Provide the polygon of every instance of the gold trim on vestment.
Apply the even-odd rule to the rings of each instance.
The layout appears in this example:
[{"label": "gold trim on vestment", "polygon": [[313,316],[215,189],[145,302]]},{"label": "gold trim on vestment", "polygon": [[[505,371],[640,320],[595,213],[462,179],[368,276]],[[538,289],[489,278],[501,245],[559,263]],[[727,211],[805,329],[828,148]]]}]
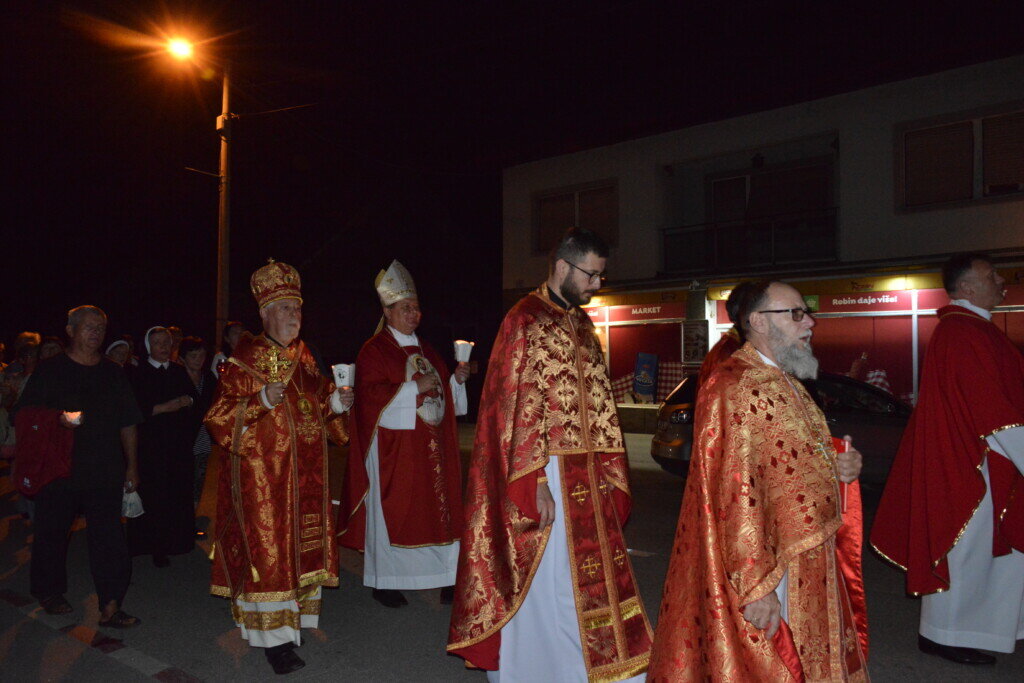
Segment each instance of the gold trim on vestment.
[{"label": "gold trim on vestment", "polygon": [[236,624],[249,630],[258,631],[271,631],[286,627],[300,630],[301,614],[297,611],[286,609],[269,612],[248,611],[240,609],[236,604],[232,604],[232,616]]},{"label": "gold trim on vestment", "polygon": [[650,651],[632,658],[620,664],[613,664],[600,667],[600,673],[595,675],[593,674],[588,674],[588,683],[615,683],[622,680],[634,677],[647,671],[649,665],[650,655]]},{"label": "gold trim on vestment", "polygon": [[551,532],[551,524],[540,533],[540,538],[535,556],[534,562],[530,569],[521,591],[517,594],[511,607],[503,618],[497,621],[492,627],[476,637],[455,643],[449,643],[446,648],[447,651],[454,651],[472,646],[489,638],[502,629],[519,610],[531,586],[542,557],[546,548]]},{"label": "gold trim on vestment", "polygon": [[1024,423],[1016,423],[1012,424],[1009,424],[998,428],[985,435],[981,436],[981,439],[984,441],[989,437],[1006,430],[1022,427],[1024,427]]},{"label": "gold trim on vestment", "polygon": [[300,536],[302,538],[309,538],[323,533],[325,527],[321,526],[317,526],[315,527],[307,527],[302,529]]},{"label": "gold trim on vestment", "polygon": [[[305,594],[301,589],[310,586],[337,587],[339,583],[339,578],[331,575],[325,568],[299,577],[298,588],[287,591],[258,593],[241,593],[236,597],[247,602],[270,602],[292,600],[298,600]],[[231,598],[230,588],[226,586],[211,585],[210,594],[220,597]]]}]

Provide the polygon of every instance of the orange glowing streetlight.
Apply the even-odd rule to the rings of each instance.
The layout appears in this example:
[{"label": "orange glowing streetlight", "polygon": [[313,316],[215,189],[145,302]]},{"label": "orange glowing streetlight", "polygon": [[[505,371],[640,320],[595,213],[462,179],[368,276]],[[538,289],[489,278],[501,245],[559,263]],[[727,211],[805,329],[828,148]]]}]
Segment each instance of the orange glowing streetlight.
[{"label": "orange glowing streetlight", "polygon": [[[219,182],[217,282],[215,339],[218,347],[220,346],[222,333],[228,319],[229,287],[230,187],[230,123],[236,117],[229,111],[229,70],[226,62],[223,67],[222,82],[222,114],[216,118],[216,130],[221,140],[218,178]],[[174,58],[180,61],[192,60],[195,52],[193,43],[185,38],[170,38],[166,43],[166,50]]]},{"label": "orange glowing streetlight", "polygon": [[173,38],[167,42],[166,49],[175,59],[182,61],[192,58],[194,54],[194,47],[191,42],[183,38]]}]

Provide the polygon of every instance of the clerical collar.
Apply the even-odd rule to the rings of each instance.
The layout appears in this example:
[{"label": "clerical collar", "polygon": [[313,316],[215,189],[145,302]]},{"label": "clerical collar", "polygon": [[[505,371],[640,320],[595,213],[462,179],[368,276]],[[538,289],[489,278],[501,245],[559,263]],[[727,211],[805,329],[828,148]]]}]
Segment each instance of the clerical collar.
[{"label": "clerical collar", "polygon": [[547,291],[548,295],[552,302],[564,310],[569,310],[570,306],[567,302],[560,297],[548,286]]},{"label": "clerical collar", "polygon": [[289,346],[282,343],[277,340],[271,335],[268,332],[264,331],[264,336],[269,340],[275,344],[283,348],[287,348]]},{"label": "clerical collar", "polygon": [[959,306],[965,308],[990,321],[992,317],[992,312],[977,306],[965,299],[952,299],[950,302],[951,305]]},{"label": "clerical collar", "polygon": [[773,367],[779,367],[775,362],[760,351],[755,348],[755,349],[763,361],[767,364]]},{"label": "clerical collar", "polygon": [[151,357],[147,357],[147,360],[152,367],[159,369],[165,369],[169,366],[169,361],[161,362],[156,361]]},{"label": "clerical collar", "polygon": [[399,344],[399,346],[419,346],[418,338],[414,331],[410,336],[402,333],[388,324],[387,328],[391,333]]}]

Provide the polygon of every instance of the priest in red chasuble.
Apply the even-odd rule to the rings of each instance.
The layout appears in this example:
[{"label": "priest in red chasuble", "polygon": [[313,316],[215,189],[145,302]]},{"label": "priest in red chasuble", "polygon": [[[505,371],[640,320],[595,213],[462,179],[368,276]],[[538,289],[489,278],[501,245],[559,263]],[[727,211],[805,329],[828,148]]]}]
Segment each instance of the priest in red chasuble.
[{"label": "priest in red chasuble", "polygon": [[622,526],[630,510],[627,458],[602,350],[588,315],[580,309],[601,286],[608,250],[601,238],[588,230],[570,229],[552,254],[547,282],[513,306],[500,328],[490,359],[479,414],[466,494],[466,519],[447,650],[466,659],[468,665],[487,670],[489,682],[642,680],[648,664],[652,634],[627,552]]},{"label": "priest in red chasuble", "polygon": [[697,398],[693,453],[661,607],[649,675],[651,681],[769,681],[866,680],[867,634],[861,559],[862,526],[859,491],[860,453],[830,436],[824,417],[799,380],[816,377],[818,364],[809,345],[814,321],[797,289],[779,282],[760,282],[742,300],[737,317],[748,341],[715,371]]},{"label": "priest in red chasuble", "polygon": [[939,319],[925,355],[918,403],[906,430],[876,515],[870,541],[877,551],[907,572],[906,591],[922,597],[918,643],[921,650],[962,664],[992,664],[996,658],[980,650],[1010,653],[1024,634],[1024,468],[1024,358],[1000,327],[991,321],[991,311],[1004,299],[1004,280],[982,254],[960,254],[951,258],[943,268],[943,282],[952,302],[936,312]]},{"label": "priest in red chasuble", "polygon": [[357,357],[355,377],[356,393],[355,422],[339,514],[339,543],[364,552],[364,584],[373,588],[373,597],[384,606],[395,608],[408,604],[401,590],[442,588],[440,601],[450,604],[463,521],[460,454],[455,417],[467,413],[466,381],[470,372],[467,363],[459,363],[451,376],[439,354],[415,333],[422,319],[415,284],[408,270],[397,260],[378,275],[375,285],[383,310],[383,328],[366,342]]},{"label": "priest in red chasuble", "polygon": [[259,306],[264,332],[258,336],[244,335],[236,346],[219,383],[205,422],[212,439],[224,449],[228,459],[221,465],[210,593],[232,599],[232,614],[248,644],[263,648],[275,673],[289,673],[305,665],[293,649],[300,644],[300,628],[316,628],[320,611],[322,586],[338,586],[338,561],[327,475],[327,438],[344,445],[347,441],[344,412],[351,406],[355,395],[350,390],[337,390],[320,372],[310,351],[299,338],[302,302],[299,273],[288,264],[272,262],[253,273],[250,286]]}]

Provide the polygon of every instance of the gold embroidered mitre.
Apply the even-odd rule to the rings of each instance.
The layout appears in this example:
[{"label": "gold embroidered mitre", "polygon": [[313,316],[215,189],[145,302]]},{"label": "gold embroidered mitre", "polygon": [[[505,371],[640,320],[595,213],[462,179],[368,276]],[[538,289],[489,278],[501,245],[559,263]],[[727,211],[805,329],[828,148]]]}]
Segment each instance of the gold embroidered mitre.
[{"label": "gold embroidered mitre", "polygon": [[375,286],[382,305],[386,307],[406,298],[417,298],[417,294],[412,276],[406,268],[398,261],[394,260],[387,269],[380,271],[375,281]]},{"label": "gold embroidered mitre", "polygon": [[301,292],[301,282],[299,274],[295,268],[287,264],[270,259],[268,263],[254,272],[250,280],[251,291],[257,302],[260,309],[276,301],[293,298],[302,301]]}]

